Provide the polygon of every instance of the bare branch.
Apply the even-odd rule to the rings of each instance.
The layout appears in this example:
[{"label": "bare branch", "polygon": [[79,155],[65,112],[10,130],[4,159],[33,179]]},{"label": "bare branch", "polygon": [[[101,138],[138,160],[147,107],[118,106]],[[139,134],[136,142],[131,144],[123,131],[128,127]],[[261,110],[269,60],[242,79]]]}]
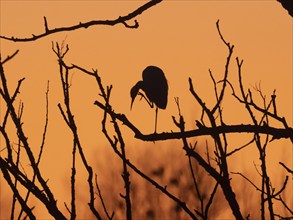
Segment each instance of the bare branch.
[{"label": "bare branch", "polygon": [[21,196],[16,187],[12,181],[8,171],[6,167],[5,169],[5,166],[3,166],[5,162],[4,161],[1,157],[0,159],[0,168],[5,179],[11,188],[13,192],[15,197],[16,197],[19,202],[21,206],[22,210],[26,211],[25,212],[29,217],[29,218],[33,220],[36,219],[36,218],[32,212],[31,208],[28,207],[28,205]]},{"label": "bare branch", "polygon": [[[56,201],[53,194],[44,178],[43,177],[39,168],[36,162],[36,159],[30,147],[30,145],[24,131],[22,127],[22,123],[16,112],[16,110],[14,106],[13,105],[13,97],[15,97],[16,96],[11,97],[9,92],[5,74],[4,71],[2,63],[0,65],[0,75],[3,91],[1,93],[7,105],[12,122],[13,122],[17,132],[17,135],[23,146],[27,155],[31,166],[35,175],[36,175],[37,179],[42,187],[43,192],[41,193],[44,194],[45,198],[43,202],[51,215],[56,218],[61,219],[65,219],[65,216],[60,211],[57,206]],[[20,87],[20,83],[19,82],[19,86],[18,89]]]},{"label": "bare branch", "polygon": [[[17,167],[21,164],[20,160],[21,154],[21,143],[20,139],[18,139],[17,150],[16,154],[17,154],[16,162],[15,162]],[[15,206],[16,206],[17,197],[14,193],[12,201],[11,216],[11,217],[9,218],[14,219]],[[18,112],[18,117],[21,118],[23,113],[24,106],[22,102],[20,102]],[[18,181],[17,178],[15,178],[14,185],[14,186],[17,190],[18,185]],[[21,208],[21,212],[22,211],[25,209]],[[27,203],[26,201],[23,202]],[[8,157],[9,159],[9,154]],[[12,162],[12,159],[11,160]]]},{"label": "bare branch", "polygon": [[256,185],[247,177],[243,174],[239,172],[230,172],[233,174],[240,175],[242,177],[252,185],[256,190],[261,192],[264,193],[264,190],[260,188]]},{"label": "bare branch", "polygon": [[287,176],[286,176],[285,180],[283,184],[283,185],[279,191],[271,195],[271,198],[274,198],[281,194],[285,189],[288,182],[289,177]]},{"label": "bare branch", "polygon": [[[64,41],[60,47],[58,43],[56,43],[56,50],[52,42],[52,49],[56,55],[59,59],[59,72],[62,85],[64,102],[65,107],[66,111],[63,110],[60,103],[58,105],[64,120],[70,129],[72,133],[73,139],[73,167],[71,183],[72,184],[71,189],[73,194],[74,188],[73,183],[74,185],[75,169],[75,148],[77,148],[83,164],[88,173],[88,177],[87,182],[88,180],[89,194],[89,201],[88,206],[89,204],[90,209],[97,219],[102,219],[98,211],[95,207],[94,203],[95,203],[94,189],[93,184],[93,172],[92,168],[89,164],[84,153],[82,145],[78,134],[77,127],[73,114],[71,110],[70,101],[69,79],[69,67],[64,64],[63,59],[66,54],[69,50],[68,46],[67,44],[65,48]],[[74,211],[74,198],[72,198],[72,207]],[[72,212],[72,217],[74,217],[74,212]]]},{"label": "bare branch", "polygon": [[293,176],[293,170],[289,169],[284,163],[280,162],[279,163],[280,165],[284,167],[287,171],[288,172],[292,174]]},{"label": "bare branch", "polygon": [[139,26],[138,22],[135,19],[135,24],[133,25],[129,25],[125,22],[129,21],[137,16],[141,14],[148,9],[162,1],[163,0],[151,0],[138,8],[134,11],[124,16],[120,16],[116,19],[110,20],[94,20],[87,22],[83,22],[85,23],[80,22],[79,24],[66,27],[61,27],[53,29],[49,29],[48,26],[47,18],[45,16],[44,19],[45,32],[41,34],[32,34],[32,37],[27,37],[23,38],[19,37],[14,37],[0,36],[0,38],[11,41],[18,42],[27,42],[34,41],[40,38],[53,34],[61,32],[64,32],[76,30],[82,28],[86,28],[97,25],[106,25],[113,26],[119,24],[123,24],[125,27],[130,28],[138,28]]},{"label": "bare branch", "polygon": [[244,125],[245,124],[237,125],[228,125],[213,127],[202,127],[199,129],[192,130],[181,132],[165,132],[157,134],[142,134],[127,118],[124,114],[119,114],[114,112],[110,109],[107,109],[101,102],[95,101],[95,105],[107,111],[111,115],[112,115],[133,131],[135,135],[135,137],[144,141],[154,141],[176,139],[180,139],[183,137],[193,137],[207,135],[211,135],[223,133],[258,133],[269,134],[276,137],[283,138],[293,138],[293,128],[276,128],[268,126],[248,125],[250,124]]},{"label": "bare branch", "polygon": [[45,142],[47,131],[49,119],[49,96],[48,98],[49,92],[49,81],[47,82],[46,99],[46,105],[45,122],[44,129],[42,137],[42,143],[41,143],[39,155],[37,160],[37,164],[41,163],[40,162],[40,161],[42,154],[45,143]]},{"label": "bare branch", "polygon": [[228,153],[227,152],[227,157],[230,156],[235,153],[239,151],[248,146],[254,142],[254,138],[246,144],[240,147],[235,149],[232,151]]},{"label": "bare branch", "polygon": [[16,50],[12,55],[8,56],[6,56],[8,57],[3,60],[5,61],[1,61],[1,55],[0,57],[0,61],[2,65],[6,63],[6,62],[10,60],[15,56],[16,56],[19,51],[20,50]]},{"label": "bare branch", "polygon": [[291,213],[292,217],[287,219],[292,219],[293,215],[293,209],[288,207],[288,206],[285,202],[281,196],[278,196],[280,197],[276,200],[282,201],[281,202],[284,206],[286,209],[287,210]]},{"label": "bare branch", "polygon": [[95,179],[96,187],[98,191],[98,195],[101,201],[104,211],[106,214],[106,215],[109,220],[113,219],[114,215],[114,212],[112,212],[111,217],[109,214],[107,210],[106,206],[104,202],[104,199],[103,199],[99,185],[98,186],[97,174],[95,174]]},{"label": "bare branch", "polygon": [[[228,77],[229,67],[230,62],[233,52],[234,45],[230,46],[230,43],[227,43],[222,35],[221,31],[220,30],[219,23],[219,19],[216,24],[218,32],[222,40],[228,48],[229,52],[229,54],[228,54],[225,66],[225,71],[223,81],[222,79],[223,85],[221,91],[216,104],[211,111],[213,113],[214,113],[221,103],[223,99]],[[211,75],[211,72],[210,73]]]}]

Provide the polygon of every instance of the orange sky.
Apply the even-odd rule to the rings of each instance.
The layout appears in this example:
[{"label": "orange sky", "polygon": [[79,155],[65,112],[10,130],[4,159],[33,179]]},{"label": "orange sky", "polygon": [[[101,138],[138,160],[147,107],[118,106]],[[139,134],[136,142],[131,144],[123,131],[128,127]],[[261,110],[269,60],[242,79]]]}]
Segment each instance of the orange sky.
[{"label": "orange sky", "polygon": [[[158,132],[176,130],[170,117],[178,114],[174,98],[179,96],[182,113],[188,121],[187,129],[195,129],[194,120],[200,117],[200,109],[188,91],[188,76],[193,79],[195,89],[210,107],[214,102],[213,87],[207,69],[212,70],[216,79],[220,80],[223,76],[227,50],[219,38],[216,28],[216,21],[220,18],[220,27],[225,39],[235,45],[234,55],[232,59],[230,75],[231,82],[237,83],[236,56],[244,59],[243,76],[246,88],[251,88],[260,82],[264,93],[269,97],[276,88],[279,115],[286,117],[288,124],[292,127],[292,59],[292,19],[277,1],[177,1],[165,1],[148,10],[136,18],[141,26],[137,29],[127,29],[122,24],[114,27],[104,26],[96,26],[71,32],[59,33],[33,42],[17,43],[0,40],[0,51],[3,58],[18,49],[20,54],[4,66],[11,88],[14,88],[18,79],[25,77],[20,96],[25,105],[24,114],[24,128],[31,144],[38,149],[44,124],[46,83],[50,79],[50,121],[46,149],[42,164],[52,181],[53,188],[64,182],[64,178],[59,178],[70,170],[71,152],[71,137],[56,105],[63,100],[61,94],[57,59],[51,48],[51,41],[60,42],[66,38],[70,51],[65,60],[68,64],[73,63],[88,69],[97,68],[105,85],[113,84],[112,105],[116,112],[123,112],[146,134],[154,131],[154,111],[148,107],[147,103],[136,101],[131,112],[129,90],[141,77],[142,70],[149,65],[156,65],[164,69],[169,85],[169,97],[167,110],[159,111]],[[25,37],[44,32],[43,16],[47,17],[49,28],[73,25],[78,23],[95,19],[114,19],[121,15],[125,15],[142,5],[143,1],[0,1],[0,34],[6,36]],[[97,151],[96,146],[107,145],[101,131],[100,122],[103,114],[93,103],[98,97],[96,84],[93,79],[76,71],[72,78],[72,106],[79,128],[81,140],[87,147],[86,152],[90,155]],[[250,123],[248,116],[241,106],[232,98],[228,89],[224,108],[227,124]],[[292,163],[292,147],[288,140],[272,144],[272,150],[268,152],[269,156],[276,155],[270,159],[275,166],[282,156],[288,164]],[[135,141],[128,129],[124,129],[128,144],[143,144],[139,141]],[[141,153],[130,146],[129,152]],[[55,165],[59,170],[47,168]],[[251,157],[249,166],[253,166]],[[64,161],[69,162],[63,166]],[[248,156],[252,152],[246,152]]]}]

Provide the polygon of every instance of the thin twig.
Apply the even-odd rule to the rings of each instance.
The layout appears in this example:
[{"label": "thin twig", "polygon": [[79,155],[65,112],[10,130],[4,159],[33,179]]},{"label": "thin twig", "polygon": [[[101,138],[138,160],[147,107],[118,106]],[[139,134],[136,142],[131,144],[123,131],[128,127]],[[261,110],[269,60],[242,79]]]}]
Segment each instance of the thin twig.
[{"label": "thin twig", "polygon": [[100,188],[98,182],[97,178],[97,174],[95,174],[95,179],[96,187],[98,191],[98,195],[101,201],[104,211],[106,215],[109,220],[113,219],[114,215],[114,212],[112,212],[111,217],[109,214],[107,210],[106,206],[104,202],[104,200],[102,196]]},{"label": "thin twig", "polygon": [[1,57],[0,55],[0,61],[2,65],[9,61],[10,60],[15,56],[18,54],[19,50],[16,50],[13,54],[6,57],[2,62]]},{"label": "thin twig", "polygon": [[248,146],[254,142],[254,138],[246,144],[244,144],[244,145],[240,147],[235,149],[232,151],[228,153],[227,152],[227,157],[230,156],[235,153],[238,152],[244,148]]},{"label": "thin twig", "polygon": [[280,162],[278,163],[285,168],[287,172],[291,173],[293,176],[293,170],[289,169],[284,163]]}]

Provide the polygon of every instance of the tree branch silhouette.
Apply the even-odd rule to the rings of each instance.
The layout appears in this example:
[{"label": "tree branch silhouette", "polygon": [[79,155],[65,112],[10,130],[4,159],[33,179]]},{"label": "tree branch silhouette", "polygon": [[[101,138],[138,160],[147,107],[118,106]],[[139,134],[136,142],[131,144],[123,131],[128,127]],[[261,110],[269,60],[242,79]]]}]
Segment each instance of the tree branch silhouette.
[{"label": "tree branch silhouette", "polygon": [[[7,168],[6,170],[5,163],[1,157],[0,160],[0,168],[2,172],[5,179],[11,188],[15,197],[19,202],[23,211],[24,210],[25,214],[26,213],[29,218],[33,220],[36,219],[36,218],[32,212],[32,209],[28,207],[28,205],[27,203],[22,197],[17,189],[17,185],[14,183],[13,182],[9,174],[8,170]],[[14,213],[13,214],[14,209],[12,209],[11,216],[12,218]]]},{"label": "tree branch silhouette", "polygon": [[150,0],[150,1],[141,6],[132,12],[128,14],[123,16],[119,16],[117,19],[107,20],[94,20],[87,22],[81,22],[78,24],[66,27],[60,27],[52,29],[49,29],[49,27],[48,22],[46,17],[44,17],[44,26],[45,32],[40,34],[32,34],[32,36],[23,38],[19,37],[14,37],[0,36],[0,38],[11,41],[18,42],[27,42],[34,41],[52,34],[63,32],[73,31],[82,28],[88,28],[92,26],[99,25],[103,25],[114,26],[118,24],[122,24],[127,28],[138,28],[139,24],[137,20],[135,20],[133,25],[129,25],[127,22],[133,19],[144,12],[145,11],[154,6],[162,1],[163,0]]},{"label": "tree branch silhouette", "polygon": [[[234,46],[227,42],[224,38],[219,29],[219,21],[217,21],[217,28],[221,39],[228,48],[229,51],[225,67],[224,79],[220,81],[223,85],[219,95],[217,92],[217,84],[210,70],[209,72],[215,87],[215,95],[217,99],[216,103],[210,111],[203,100],[194,89],[192,79],[189,77],[189,88],[190,92],[202,109],[201,123],[198,120],[196,124],[198,129],[187,131],[184,128],[184,121],[183,116],[179,116],[180,119],[178,123],[173,116],[174,123],[180,128],[180,132],[165,132],[158,134],[142,134],[138,128],[123,114],[115,113],[112,108],[108,108],[105,104],[95,100],[95,104],[109,114],[113,118],[120,120],[124,125],[133,131],[136,138],[145,141],[152,141],[176,139],[182,139],[184,145],[184,149],[187,155],[193,158],[219,183],[236,219],[243,219],[237,200],[231,186],[228,168],[228,164],[226,158],[239,151],[253,142],[255,142],[260,154],[262,183],[261,194],[261,205],[262,219],[264,219],[265,202],[267,202],[270,216],[273,219],[274,213],[272,198],[276,196],[271,191],[271,183],[267,172],[266,163],[265,151],[269,141],[269,135],[272,136],[271,140],[290,138],[293,143],[293,129],[287,125],[285,118],[277,115],[275,90],[271,98],[271,102],[267,105],[261,90],[257,90],[263,99],[263,107],[259,107],[252,99],[252,93],[249,89],[246,95],[242,79],[242,67],[243,61],[236,57],[236,61],[238,69],[239,82],[239,86],[241,93],[241,98],[237,96],[232,85],[228,80],[229,66],[233,51]],[[226,90],[226,85],[230,85],[232,89],[232,94],[247,110],[252,120],[253,124],[226,125],[223,120],[221,104]],[[186,138],[201,136],[206,135],[213,137],[215,144],[215,151],[216,161],[218,165],[219,171],[214,168],[202,158],[199,154],[189,147]],[[227,152],[227,144],[226,133],[252,133],[254,138],[247,144],[228,153]],[[269,125],[269,119],[274,119],[282,123],[285,128],[277,128]],[[211,127],[206,126],[202,117],[207,114]],[[262,113],[260,121],[256,119],[254,111]],[[217,124],[215,113],[220,115],[220,125]],[[260,134],[265,134],[265,139],[262,144]],[[268,110],[273,106],[273,114]],[[284,186],[280,192],[284,190],[287,182],[286,180]]]},{"label": "tree branch silhouette", "polygon": [[92,168],[89,164],[83,151],[83,148],[80,139],[78,135],[77,126],[75,122],[74,116],[71,110],[70,99],[70,92],[69,73],[70,67],[66,66],[63,60],[64,56],[66,55],[69,50],[68,45],[64,46],[64,41],[60,47],[58,43],[56,43],[56,48],[52,42],[52,49],[58,58],[59,68],[59,72],[62,86],[64,102],[65,107],[66,111],[65,112],[59,102],[58,107],[66,123],[70,129],[72,133],[73,137],[73,158],[72,177],[71,181],[72,187],[72,195],[73,197],[71,202],[72,206],[71,214],[73,219],[76,216],[75,211],[74,196],[75,198],[74,188],[75,180],[74,182],[75,174],[75,152],[77,148],[83,164],[86,169],[88,173],[88,180],[87,178],[89,189],[89,197],[90,195],[88,206],[89,204],[90,209],[97,219],[102,219],[102,218],[95,206],[94,202],[95,200],[93,182],[93,172]]},{"label": "tree branch silhouette", "polygon": [[[254,140],[258,149],[261,163],[262,178],[261,199],[261,218],[265,220],[265,193],[267,194],[270,217],[272,219],[274,218],[274,214],[273,205],[271,197],[270,180],[267,172],[266,163],[266,148],[268,141],[268,135],[267,133],[265,143],[262,144],[261,139],[261,137],[259,133],[255,133],[254,136]],[[241,91],[242,99],[244,100],[246,109],[249,113],[250,117],[255,125],[259,125],[260,124],[257,120],[254,113],[253,112],[250,105],[248,103],[248,94],[245,93],[241,75],[241,67],[243,63],[243,60],[239,61],[239,60],[240,59],[236,58],[238,70],[239,82],[239,86]],[[268,117],[267,120],[265,124],[268,124]],[[249,90],[248,92],[250,94],[251,94]]]},{"label": "tree branch silhouette", "polygon": [[[16,155],[17,154],[16,158],[16,162],[15,162],[18,167],[21,165],[20,159],[21,151],[21,144],[20,140],[18,140],[17,149]],[[13,195],[11,212],[10,218],[13,219],[14,219],[15,209],[17,200],[17,196],[15,194]],[[19,105],[18,116],[20,119],[22,116],[23,110],[24,106],[23,108],[23,104],[22,101]],[[13,184],[16,189],[17,189],[18,181],[19,180],[15,179]],[[25,201],[24,201],[25,203],[27,202]]]},{"label": "tree branch silhouette", "polygon": [[289,169],[284,163],[280,162],[278,163],[285,168],[287,172],[291,173],[293,176],[293,170]]},{"label": "tree branch silhouette", "polygon": [[[124,182],[125,194],[125,195],[120,194],[121,197],[125,200],[126,206],[126,219],[132,220],[132,217],[130,191],[130,174],[129,174],[127,165],[126,161],[126,157],[125,144],[119,127],[114,117],[111,117],[111,118],[116,135],[114,135],[113,139],[111,139],[106,127],[107,115],[108,115],[105,111],[104,116],[102,121],[103,131],[103,132],[108,140],[111,144],[113,149],[114,147],[118,152],[117,145],[119,142],[121,153],[123,166],[123,170],[122,177]],[[107,86],[107,89],[105,94],[105,90],[102,86],[101,79],[98,75],[96,70],[96,80],[98,84],[101,91],[101,94],[104,99],[105,103],[108,108],[112,108],[111,107],[109,103],[110,95],[112,88],[112,86]]]},{"label": "tree branch silhouette", "polygon": [[207,127],[203,126],[197,129],[185,131],[183,133],[179,132],[166,132],[154,134],[155,133],[147,134],[143,134],[133,123],[129,121],[125,114],[120,113],[116,113],[110,109],[107,109],[105,105],[98,101],[95,101],[95,105],[106,111],[111,115],[115,116],[119,120],[126,126],[133,131],[135,138],[145,141],[151,141],[149,142],[158,141],[168,140],[175,139],[181,139],[182,137],[191,138],[189,137],[210,136],[215,134],[228,133],[253,133],[268,134],[277,139],[284,138],[284,139],[289,138],[293,138],[293,128],[277,128],[266,125],[260,125],[262,126],[256,125],[247,124],[233,125],[224,125],[213,127]]},{"label": "tree branch silhouette", "polygon": [[[209,164],[193,149],[189,147],[186,137],[182,137],[183,145],[184,145],[183,149],[185,150],[187,155],[193,157],[216,181],[220,185],[234,215],[238,219],[243,219],[242,215],[240,211],[239,205],[231,186],[230,181],[228,170],[228,165],[226,159],[226,155],[222,146],[222,143],[220,139],[219,135],[213,135],[212,137],[214,138],[216,146],[219,149],[220,155],[216,155],[219,161],[218,164],[220,170],[219,172]],[[183,116],[179,114],[179,122],[176,121],[174,117],[173,118],[174,123],[179,127],[181,132],[183,133],[185,129],[185,122]],[[202,101],[202,105],[205,110],[204,110],[208,115],[209,118],[212,125],[216,125],[215,119],[213,115],[209,109],[205,106]],[[199,100],[197,95],[191,87],[190,90],[198,100]]]},{"label": "tree branch silhouette", "polygon": [[[186,137],[182,137],[183,144],[183,148],[185,151],[188,158],[190,170],[191,170],[192,178],[196,189],[196,193],[200,201],[200,207],[201,207],[200,211],[196,210],[195,209],[195,213],[201,217],[203,219],[208,219],[208,212],[214,198],[216,192],[218,188],[219,183],[217,180],[215,186],[213,189],[208,201],[206,205],[204,205],[204,199],[199,189],[198,184],[196,180],[195,174],[192,167],[192,160],[190,159],[196,159],[199,164],[212,176],[216,178],[221,177],[216,174],[216,173],[215,169],[208,163],[197,153],[195,149],[197,144],[197,142],[195,142],[194,146],[188,145],[187,139]],[[181,112],[179,104],[179,98],[176,98],[175,101],[177,106],[179,117],[179,121],[177,121],[175,116],[172,116],[174,124],[179,128],[181,132],[185,132],[185,123],[184,118],[181,114]],[[209,173],[210,170],[213,173]]]},{"label": "tree branch silhouette", "polygon": [[[4,61],[0,63],[0,71],[1,87],[0,92],[3,99],[6,103],[7,107],[7,111],[16,129],[19,140],[25,151],[33,172],[42,188],[41,190],[37,188],[36,184],[31,182],[24,174],[14,171],[19,171],[17,166],[14,164],[12,156],[9,152],[10,145],[7,145],[8,154],[8,158],[7,163],[2,159],[2,164],[5,168],[8,171],[24,186],[30,191],[33,191],[34,195],[42,201],[45,205],[51,215],[56,218],[61,219],[65,219],[65,216],[59,210],[57,206],[55,198],[46,181],[43,177],[37,163],[32,151],[29,143],[22,126],[22,122],[18,115],[13,103],[17,93],[18,95],[21,83],[24,79],[19,80],[18,85],[15,91],[13,96],[11,96],[8,88],[8,84],[6,78],[3,66],[3,63],[7,62],[16,55],[18,51],[17,51],[12,55],[7,57]],[[1,131],[5,130],[4,129],[2,124]],[[1,133],[5,136],[5,132]],[[27,209],[27,208],[22,206],[22,208]],[[3,122],[6,123],[6,121]]]},{"label": "tree branch silhouette", "polygon": [[[114,151],[124,163],[136,173],[144,179],[150,183],[156,188],[175,202],[193,219],[197,219],[193,212],[187,207],[186,203],[175,196],[169,191],[168,191],[166,186],[162,186],[135,166],[126,156],[122,151],[120,152],[116,145],[120,144],[120,146],[123,139],[121,131],[117,121],[121,120],[115,116],[117,116],[109,103],[110,93],[112,86],[107,86],[105,89],[102,83],[101,78],[98,73],[97,70],[89,71],[77,65],[73,64],[69,68],[71,69],[75,68],[85,73],[90,76],[95,78],[98,85],[99,91],[99,95],[104,99],[104,104],[98,101],[95,101],[95,105],[99,106],[100,105],[106,108],[102,110],[104,110],[104,115],[102,121],[102,131],[106,137],[111,146]],[[106,124],[107,124],[107,115],[111,116],[111,124],[114,127],[115,135],[111,136],[108,132]],[[130,183],[124,181],[124,182],[130,186]],[[129,217],[127,213],[126,211],[126,216]],[[127,204],[126,197],[125,199]],[[123,175],[123,179],[125,178]],[[127,196],[127,190],[126,193]],[[126,184],[125,187],[126,189]]]},{"label": "tree branch silhouette", "polygon": [[[123,165],[123,172],[122,177],[124,181],[125,185],[126,194],[124,195],[120,194],[123,199],[125,200],[126,206],[126,218],[130,220],[131,218],[132,220],[131,202],[130,197],[130,185],[129,174],[127,166],[127,164],[125,161],[126,156],[125,145],[121,132],[117,123],[115,118],[112,118],[112,123],[113,121],[115,131],[117,136],[114,136],[114,139],[111,138],[108,133],[106,127],[107,114],[105,110],[102,122],[103,127],[102,131],[113,148],[118,151],[117,146],[118,142],[121,150],[121,154],[124,159],[123,161],[122,159]],[[105,102],[105,104],[109,109],[109,101],[110,95],[112,88],[112,86],[108,86],[105,91],[105,89],[102,84],[100,76],[98,74],[97,70],[93,70],[93,72],[88,71],[78,66],[73,64],[70,68],[75,68],[95,78],[101,93],[100,94],[103,98]],[[107,213],[108,219],[109,217]]]},{"label": "tree branch silhouette", "polygon": [[[277,213],[274,204],[277,200],[292,216],[293,212],[282,196],[289,185],[289,176],[285,177],[281,186],[276,189],[271,182],[267,166],[268,161],[266,154],[270,142],[282,139],[290,139],[293,144],[293,128],[288,126],[285,117],[279,115],[276,91],[274,90],[268,100],[262,92],[260,86],[256,86],[254,90],[246,89],[242,79],[243,75],[242,70],[243,60],[236,57],[238,80],[237,90],[229,80],[230,74],[230,65],[234,61],[233,54],[234,45],[227,41],[221,33],[218,19],[216,26],[221,41],[228,49],[222,77],[218,82],[215,78],[211,70],[208,71],[214,88],[215,103],[210,106],[206,104],[204,97],[197,92],[191,78],[188,79],[189,85],[189,92],[201,109],[201,118],[195,121],[195,129],[185,130],[185,120],[181,112],[178,99],[175,100],[178,108],[178,117],[172,117],[174,123],[180,131],[149,134],[143,134],[137,126],[127,118],[125,114],[115,112],[110,100],[112,85],[104,86],[97,70],[89,71],[75,64],[67,65],[63,59],[70,49],[64,42],[60,45],[52,43],[52,49],[58,59],[59,72],[61,84],[63,103],[57,104],[61,115],[72,134],[72,141],[71,194],[71,207],[65,206],[69,213],[71,219],[77,219],[76,202],[76,156],[80,156],[82,162],[88,174],[87,182],[88,184],[89,208],[97,219],[103,219],[99,211],[104,210],[107,219],[114,219],[115,210],[109,215],[97,178],[85,155],[71,107],[70,77],[73,69],[88,75],[92,81],[93,77],[97,83],[97,93],[102,97],[93,103],[102,114],[101,120],[102,131],[114,153],[121,161],[124,192],[120,194],[125,203],[125,218],[129,220],[133,219],[133,211],[134,207],[132,199],[133,193],[130,178],[130,170],[132,176],[137,175],[176,203],[176,207],[184,211],[184,215],[194,219],[207,219],[211,216],[210,210],[215,200],[215,194],[221,190],[221,195],[228,203],[235,219],[243,219],[239,198],[234,191],[234,186],[231,181],[230,174],[238,174],[249,182],[260,194],[260,205],[261,219],[265,219],[267,210],[270,218],[278,217],[285,218]],[[5,64],[17,55],[17,51],[11,55],[6,57],[0,64],[0,97],[6,105],[3,120],[0,126],[0,134],[4,139],[3,152],[0,156],[0,169],[4,179],[13,193],[11,213],[10,217],[14,218],[16,205],[20,204],[20,213],[18,218],[22,218],[22,212],[31,219],[36,219],[29,198],[29,194],[35,196],[55,219],[66,219],[65,215],[58,209],[54,193],[50,189],[39,166],[43,153],[47,131],[49,106],[48,102],[49,82],[47,86],[45,123],[38,155],[34,155],[23,127],[22,115],[24,103],[20,102],[18,111],[15,106],[24,78],[19,80],[13,91],[10,91],[3,66]],[[183,142],[183,150],[187,157],[188,163],[187,169],[191,170],[190,183],[194,185],[196,192],[195,199],[199,198],[199,208],[190,209],[189,201],[177,195],[165,185],[159,183],[132,162],[127,153],[126,142],[122,132],[122,125],[132,131],[135,138],[144,141],[161,141],[179,139]],[[128,28],[137,28],[139,23],[135,20],[133,26],[126,23],[162,0],[154,0],[148,2],[128,15],[113,20],[93,21],[69,27],[50,29],[48,19],[44,17],[45,33],[28,38],[0,37],[12,41],[33,41],[51,34],[63,31],[69,31],[96,25],[111,25],[122,24]],[[261,179],[260,187],[243,174],[239,172],[230,172],[231,166],[228,159],[237,153],[241,153],[243,149],[254,143],[259,153],[260,170],[256,169]],[[250,117],[251,123],[226,124],[223,112],[224,100],[229,89],[233,90],[231,96],[245,108]],[[232,149],[228,149],[228,134],[242,135],[244,133],[251,134],[251,140],[242,146]],[[192,168],[195,163],[216,184],[211,184],[210,191],[201,192],[200,182],[195,169]],[[199,137],[206,136],[214,141],[212,146],[206,141],[206,153],[201,150],[197,141],[192,144],[189,138]],[[13,146],[10,135],[7,130],[7,124],[13,123],[18,138],[17,151]],[[23,157],[28,160],[31,167],[32,175],[27,174],[21,163]],[[96,209],[95,202],[97,195],[102,203],[100,209]],[[278,162],[289,174],[293,173],[284,163]],[[255,94],[261,98],[261,104],[256,102]],[[272,126],[271,121],[277,122],[280,126]],[[27,191],[25,195],[20,192],[23,188]],[[240,90],[240,94],[234,92]]]},{"label": "tree branch silhouette", "polygon": [[100,199],[105,213],[108,219],[111,220],[113,219],[115,213],[113,211],[111,215],[111,217],[109,214],[107,209],[103,198],[101,192],[98,182],[97,177],[97,175],[95,175],[95,181],[96,187],[98,191],[98,195]]},{"label": "tree branch silhouette", "polygon": [[[44,146],[45,146],[45,142],[47,131],[49,119],[49,96],[48,98],[49,92],[49,81],[47,82],[46,99],[46,108],[45,119],[45,123],[42,138],[42,142],[41,142],[39,154],[37,160],[37,166],[39,166],[42,157]],[[27,203],[29,199],[30,193],[31,193],[30,190],[28,190],[25,198],[25,202]],[[36,179],[36,175],[34,173],[32,180],[33,184],[34,183]],[[19,214],[18,219],[21,219],[23,211],[22,209]],[[19,153],[18,152],[17,156],[20,156],[20,150]],[[22,112],[23,108],[23,106],[21,110]],[[20,147],[20,142],[19,145]]]}]

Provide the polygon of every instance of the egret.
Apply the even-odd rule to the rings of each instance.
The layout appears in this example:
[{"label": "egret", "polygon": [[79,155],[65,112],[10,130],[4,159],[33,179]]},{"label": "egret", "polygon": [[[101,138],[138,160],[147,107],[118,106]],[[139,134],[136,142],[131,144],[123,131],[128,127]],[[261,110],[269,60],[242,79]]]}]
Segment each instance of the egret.
[{"label": "egret", "polygon": [[[130,92],[131,98],[131,109],[136,96],[139,95],[147,101],[151,108],[153,108],[155,103],[156,106],[155,127],[155,134],[156,132],[157,126],[157,122],[158,108],[162,109],[166,109],[167,104],[168,92],[168,84],[163,71],[158,67],[154,66],[148,66],[143,70],[142,77],[143,81],[138,81],[132,88]],[[139,90],[143,90],[144,94],[139,92]]]}]

